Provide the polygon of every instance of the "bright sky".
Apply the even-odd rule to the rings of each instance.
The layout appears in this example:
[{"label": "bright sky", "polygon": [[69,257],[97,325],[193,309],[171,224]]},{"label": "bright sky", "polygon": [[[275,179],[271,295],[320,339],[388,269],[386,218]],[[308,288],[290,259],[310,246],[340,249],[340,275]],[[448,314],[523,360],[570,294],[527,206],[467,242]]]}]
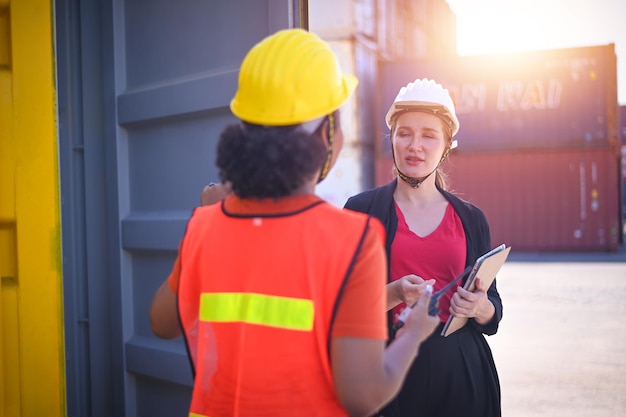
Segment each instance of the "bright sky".
[{"label": "bright sky", "polygon": [[474,55],[533,50],[605,45],[614,43],[617,57],[618,85],[618,102],[622,105],[626,105],[626,0],[446,0],[457,17],[457,50],[460,55]]}]

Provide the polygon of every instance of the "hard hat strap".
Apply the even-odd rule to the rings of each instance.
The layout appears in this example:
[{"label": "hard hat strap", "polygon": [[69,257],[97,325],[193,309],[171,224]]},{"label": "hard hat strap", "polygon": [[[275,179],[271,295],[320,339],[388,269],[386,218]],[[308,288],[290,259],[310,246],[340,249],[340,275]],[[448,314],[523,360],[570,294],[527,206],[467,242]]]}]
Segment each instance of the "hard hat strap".
[{"label": "hard hat strap", "polygon": [[408,183],[411,187],[416,189],[429,177],[438,170],[447,157],[451,149],[450,145],[447,146],[439,162],[435,168],[427,175],[423,177],[419,178],[411,177],[406,175],[400,171],[398,167],[395,159],[395,155],[393,151],[393,144],[391,148],[394,164],[394,168],[396,173],[404,182]]}]

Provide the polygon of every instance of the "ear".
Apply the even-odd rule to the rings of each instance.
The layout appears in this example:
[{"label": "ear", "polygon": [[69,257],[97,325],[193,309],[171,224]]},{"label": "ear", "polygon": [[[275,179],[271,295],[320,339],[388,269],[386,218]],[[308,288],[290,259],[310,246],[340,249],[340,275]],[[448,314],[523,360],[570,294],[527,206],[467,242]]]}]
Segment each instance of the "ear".
[{"label": "ear", "polygon": [[318,129],[320,133],[319,135],[321,138],[325,146],[328,147],[329,145],[329,121],[328,117],[325,117],[319,129]]}]

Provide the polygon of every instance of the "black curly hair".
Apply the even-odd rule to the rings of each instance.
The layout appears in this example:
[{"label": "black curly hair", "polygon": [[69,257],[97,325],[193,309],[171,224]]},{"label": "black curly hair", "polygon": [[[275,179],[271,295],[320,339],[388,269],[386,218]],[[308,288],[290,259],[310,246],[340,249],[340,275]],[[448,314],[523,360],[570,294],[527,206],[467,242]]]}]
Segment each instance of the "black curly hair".
[{"label": "black curly hair", "polygon": [[227,126],[221,134],[217,149],[217,165],[221,180],[230,182],[234,193],[241,198],[278,198],[290,195],[307,180],[312,178],[325,163],[327,156],[327,148],[318,135],[324,123],[312,134],[305,132],[299,125],[266,127],[242,122]]}]

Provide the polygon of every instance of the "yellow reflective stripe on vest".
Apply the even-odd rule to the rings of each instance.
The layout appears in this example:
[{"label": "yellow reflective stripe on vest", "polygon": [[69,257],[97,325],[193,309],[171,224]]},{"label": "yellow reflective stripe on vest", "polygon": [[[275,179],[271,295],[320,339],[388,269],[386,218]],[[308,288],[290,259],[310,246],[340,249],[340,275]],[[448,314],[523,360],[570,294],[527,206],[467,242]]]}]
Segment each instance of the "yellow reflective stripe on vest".
[{"label": "yellow reflective stripe on vest", "polygon": [[189,417],[209,417],[207,416],[195,413],[189,413]]},{"label": "yellow reflective stripe on vest", "polygon": [[240,322],[303,331],[309,331],[313,329],[314,309],[312,300],[267,295],[252,293],[202,293],[200,304],[200,320],[210,322]]}]

